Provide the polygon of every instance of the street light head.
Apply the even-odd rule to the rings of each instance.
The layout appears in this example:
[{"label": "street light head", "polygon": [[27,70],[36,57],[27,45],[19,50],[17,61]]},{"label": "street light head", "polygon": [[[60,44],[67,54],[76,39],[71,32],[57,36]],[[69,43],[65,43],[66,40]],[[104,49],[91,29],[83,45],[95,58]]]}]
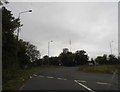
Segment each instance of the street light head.
[{"label": "street light head", "polygon": [[32,10],[29,10],[29,12],[32,12]]}]

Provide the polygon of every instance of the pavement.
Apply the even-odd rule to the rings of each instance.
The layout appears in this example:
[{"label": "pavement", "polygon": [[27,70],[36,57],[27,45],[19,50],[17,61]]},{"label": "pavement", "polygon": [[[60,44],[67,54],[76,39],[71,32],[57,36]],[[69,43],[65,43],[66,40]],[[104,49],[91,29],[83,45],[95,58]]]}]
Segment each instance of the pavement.
[{"label": "pavement", "polygon": [[118,83],[118,76],[116,72],[115,72],[112,74],[93,73],[87,73],[78,71],[78,67],[63,67],[61,68],[55,68],[51,69],[43,70],[37,72],[31,76],[30,75],[30,79],[21,87],[20,88],[19,90],[83,90],[91,92],[96,92],[96,90],[112,90],[117,91],[119,90]]}]

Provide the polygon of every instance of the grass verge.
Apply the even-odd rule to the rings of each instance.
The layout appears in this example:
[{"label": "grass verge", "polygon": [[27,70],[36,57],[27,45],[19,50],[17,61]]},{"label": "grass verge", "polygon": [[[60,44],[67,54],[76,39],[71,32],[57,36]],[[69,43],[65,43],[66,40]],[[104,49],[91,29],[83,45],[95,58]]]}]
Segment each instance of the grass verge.
[{"label": "grass verge", "polygon": [[[2,86],[2,90],[18,90],[19,87],[27,81],[30,77],[32,75],[37,71],[45,69],[53,68],[57,68],[61,66],[54,66],[42,65],[44,66],[34,67],[30,69],[22,70],[17,70],[15,74],[16,76],[16,77],[8,81],[4,84]],[[7,75],[6,74],[6,76],[7,76]]]},{"label": "grass verge", "polygon": [[78,70],[80,71],[87,72],[100,73],[107,73],[111,74],[117,70],[116,66],[114,65],[103,65],[93,66],[83,65],[85,66],[80,66]]}]

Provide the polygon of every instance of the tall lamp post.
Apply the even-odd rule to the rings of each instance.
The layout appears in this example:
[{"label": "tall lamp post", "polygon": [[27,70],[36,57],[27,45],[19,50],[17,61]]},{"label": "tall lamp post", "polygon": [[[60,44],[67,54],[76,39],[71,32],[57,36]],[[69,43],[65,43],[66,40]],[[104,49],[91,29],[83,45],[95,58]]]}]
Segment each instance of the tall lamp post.
[{"label": "tall lamp post", "polygon": [[[28,10],[26,11],[20,12],[18,18],[19,19],[20,19],[20,15],[23,13],[32,12],[32,10]],[[16,46],[17,44],[16,49],[16,62],[17,60],[18,48],[18,42],[17,42]],[[17,36],[17,41],[18,41],[19,35],[19,27],[18,25]]]},{"label": "tall lamp post", "polygon": [[[20,15],[23,13],[32,12],[32,10],[28,10],[26,11],[20,12],[18,18],[19,19],[20,19]],[[19,27],[18,25],[17,36],[17,41],[19,37]]]},{"label": "tall lamp post", "polygon": [[114,41],[111,41],[110,43],[110,47],[111,55],[112,53],[112,44],[111,43]]},{"label": "tall lamp post", "polygon": [[49,64],[49,54],[50,42],[54,42],[52,40],[48,42],[48,66]]}]

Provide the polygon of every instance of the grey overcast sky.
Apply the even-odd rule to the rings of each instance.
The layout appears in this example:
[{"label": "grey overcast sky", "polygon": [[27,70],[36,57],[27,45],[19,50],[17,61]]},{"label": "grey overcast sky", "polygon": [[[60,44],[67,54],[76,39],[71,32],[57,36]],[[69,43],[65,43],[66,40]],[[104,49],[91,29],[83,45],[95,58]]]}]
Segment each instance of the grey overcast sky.
[{"label": "grey overcast sky", "polygon": [[6,7],[11,10],[15,17],[18,17],[18,13],[22,11],[25,11],[31,9],[34,11],[31,13],[27,13],[21,14],[21,22],[23,25],[20,32],[20,38],[33,44],[37,47],[41,54],[43,56],[48,54],[48,42],[52,40],[54,41],[50,43],[50,56],[57,56],[61,53],[63,48],[70,48],[70,47],[69,43],[71,39],[71,51],[74,52],[78,50],[85,50],[90,58],[94,58],[98,56],[99,55],[107,54],[107,55],[111,53],[110,50],[110,43],[111,41],[112,49],[112,53],[116,55],[118,55],[118,3],[116,2],[10,2]]}]

